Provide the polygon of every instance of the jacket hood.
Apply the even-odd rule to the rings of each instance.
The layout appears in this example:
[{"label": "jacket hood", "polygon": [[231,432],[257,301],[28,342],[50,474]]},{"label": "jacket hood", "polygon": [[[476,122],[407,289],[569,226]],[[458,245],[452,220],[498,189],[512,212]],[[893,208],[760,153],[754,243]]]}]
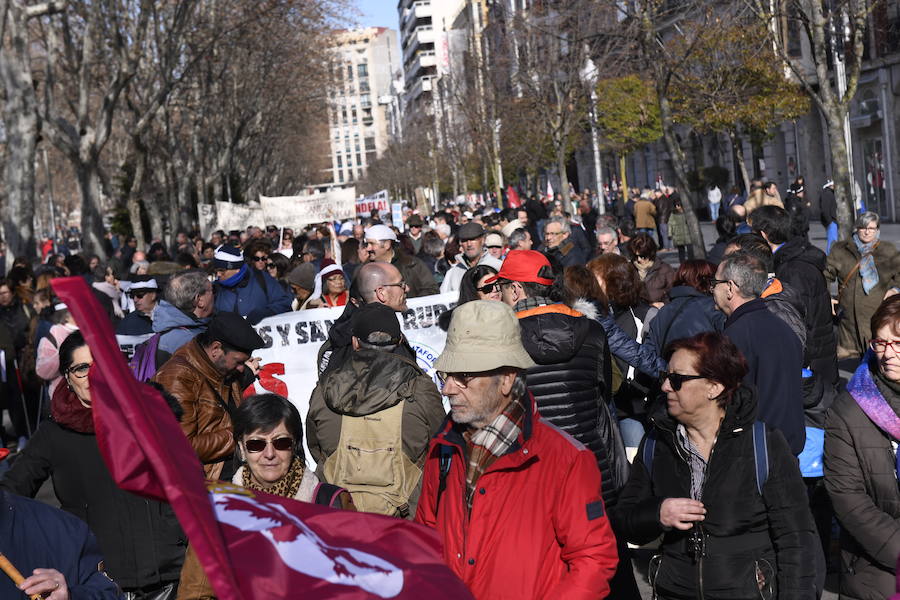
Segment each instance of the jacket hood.
[{"label": "jacket hood", "polygon": [[597,305],[592,301],[585,298],[578,298],[572,305],[573,309],[579,312],[589,319],[596,321],[598,321],[601,315],[601,311]]},{"label": "jacket hood", "polygon": [[210,322],[208,318],[200,319],[186,313],[164,300],[161,300],[155,308],[152,316],[154,333],[165,332],[180,327],[192,328],[204,325]]},{"label": "jacket hood", "polygon": [[51,400],[51,415],[54,422],[66,428],[80,433],[93,434],[94,429],[92,409],[83,406],[73,391],[63,381],[55,390]]},{"label": "jacket hood", "polygon": [[824,252],[820,250],[801,238],[795,238],[790,240],[780,247],[774,255],[776,264],[781,264],[788,261],[794,260],[798,260],[810,263],[819,271],[825,271],[827,258]]},{"label": "jacket hood", "polygon": [[683,285],[679,286],[675,286],[670,289],[669,294],[670,300],[680,297],[711,297],[707,294],[704,294],[700,292],[693,287],[688,285]]},{"label": "jacket hood", "polygon": [[567,362],[575,356],[586,340],[590,327],[591,320],[582,315],[575,316],[573,310],[563,304],[556,304],[545,307],[547,312],[522,317],[520,312],[520,322],[523,345],[533,360],[540,365],[553,364]]},{"label": "jacket hood", "polygon": [[337,370],[326,374],[320,382],[325,402],[329,409],[337,413],[352,416],[365,416],[392,407],[402,400],[412,398],[414,379],[423,373],[412,361],[395,353],[365,349],[361,349],[352,353],[347,362]]},{"label": "jacket hood", "polygon": [[[730,402],[726,406],[725,415],[719,434],[720,438],[728,434],[736,434],[751,427],[757,417],[757,405],[756,392],[754,388],[742,383],[739,388],[735,391]],[[668,414],[664,392],[651,412],[651,421],[659,428],[673,433],[677,425],[676,421]]]}]

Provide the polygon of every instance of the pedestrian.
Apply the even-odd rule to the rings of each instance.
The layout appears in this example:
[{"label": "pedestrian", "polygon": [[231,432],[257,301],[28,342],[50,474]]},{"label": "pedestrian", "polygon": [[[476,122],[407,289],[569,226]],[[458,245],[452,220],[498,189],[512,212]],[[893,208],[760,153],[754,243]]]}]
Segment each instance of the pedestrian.
[{"label": "pedestrian", "polygon": [[406,518],[414,517],[425,454],[431,438],[445,418],[441,397],[432,379],[405,352],[399,351],[402,335],[396,314],[390,307],[376,302],[364,305],[354,312],[352,322],[352,354],[348,361],[323,376],[312,393],[306,426],[308,447],[323,480],[348,489],[358,510]]},{"label": "pedestrian", "polygon": [[217,281],[214,283],[215,293],[215,309],[219,312],[231,312],[247,318],[250,324],[255,324],[266,317],[290,311],[291,297],[264,268],[265,261],[259,261],[263,268],[250,267],[243,259],[243,253],[237,248],[230,246],[220,246],[215,252],[213,267]]},{"label": "pedestrian", "polygon": [[543,251],[546,256],[561,268],[576,265],[584,265],[589,255],[575,243],[572,226],[567,218],[555,216],[547,219],[544,226],[544,238]]},{"label": "pedestrian", "polygon": [[826,254],[830,254],[833,245],[838,239],[839,233],[837,219],[837,206],[834,191],[834,183],[832,179],[828,179],[825,183],[819,198],[820,210],[820,219],[823,226],[826,230]]},{"label": "pedestrian", "polygon": [[717,184],[713,183],[709,188],[707,194],[707,200],[710,216],[710,220],[714,222],[717,220],[720,206],[721,206],[722,194]]},{"label": "pedestrian", "polygon": [[[263,347],[264,343],[248,321],[231,312],[217,313],[210,322],[208,328],[182,347],[157,371],[154,378],[178,400],[184,412],[181,427],[203,466],[207,480],[230,480],[235,471],[232,415],[242,401],[242,392],[255,379],[259,366],[259,359],[250,360],[253,350]],[[251,371],[252,379],[243,374],[246,368]]]},{"label": "pedestrian", "polygon": [[630,254],[633,258],[632,262],[645,286],[648,300],[657,307],[661,307],[668,299],[668,293],[674,283],[675,270],[667,263],[657,257],[658,246],[650,235],[638,234],[629,243]]},{"label": "pedestrian", "polygon": [[900,292],[900,253],[892,242],[881,240],[880,217],[874,212],[863,212],[855,222],[855,231],[849,240],[836,242],[827,258],[824,274],[827,281],[839,283],[837,297],[834,302],[835,314],[839,317],[837,359],[862,357],[873,332],[868,327],[872,315],[892,288]]},{"label": "pedestrian", "polygon": [[661,376],[667,402],[655,405],[651,431],[643,440],[618,506],[611,512],[616,530],[632,543],[643,544],[662,536],[660,552],[650,561],[649,578],[656,598],[703,598],[711,600],[742,598],[775,598],[809,600],[816,598],[814,554],[807,551],[814,539],[814,525],[806,503],[805,490],[797,464],[780,431],[756,422],[756,394],[744,381],[749,366],[736,345],[720,333],[705,333],[671,343],[665,352],[669,370]]},{"label": "pedestrian", "polygon": [[309,308],[316,308],[320,306],[320,300],[313,297],[317,275],[315,267],[312,263],[301,263],[294,266],[288,273],[286,280],[290,287],[294,298],[291,305],[292,311],[303,310]]},{"label": "pedestrian", "polygon": [[646,197],[640,195],[634,203],[633,215],[636,232],[645,234],[649,237],[653,236],[656,229],[656,220],[657,210],[653,203]]},{"label": "pedestrian", "polygon": [[153,331],[160,335],[155,358],[155,365],[158,370],[176,351],[206,329],[214,309],[213,286],[205,272],[198,270],[186,270],[173,275],[166,284],[163,294],[163,298],[153,312]]},{"label": "pedestrian", "polygon": [[455,258],[456,262],[445,274],[443,282],[440,287],[441,294],[458,290],[464,273],[469,269],[477,265],[484,264],[499,270],[502,261],[488,252],[485,246],[486,231],[480,224],[472,222],[465,224],[458,229],[457,236],[461,251]]},{"label": "pedestrian", "polygon": [[404,252],[399,246],[399,241],[394,231],[385,225],[377,224],[365,229],[365,248],[369,256],[368,261],[388,263],[394,266],[402,275],[403,280],[409,288],[408,293],[410,298],[437,294],[439,289],[432,273],[421,260]]},{"label": "pedestrian", "polygon": [[601,479],[593,452],[545,422],[526,387],[523,371],[536,365],[523,347],[517,318],[511,308],[501,302],[475,301],[461,306],[452,319],[445,348],[434,365],[443,381],[442,393],[450,399],[451,415],[429,446],[416,522],[436,529],[443,542],[445,561],[477,598],[511,597],[522,600],[548,598],[605,598],[617,563],[616,546],[600,493]]},{"label": "pedestrian", "polygon": [[116,328],[117,335],[131,335],[135,336],[153,334],[152,316],[157,304],[159,289],[156,279],[150,276],[145,275],[132,278],[131,284],[128,289],[127,294],[134,304],[134,310],[125,316]]},{"label": "pedestrian", "polygon": [[[673,207],[668,222],[668,232],[671,237],[671,242],[677,250],[680,264],[693,259],[693,247],[685,216],[683,207],[680,200]],[[716,222],[718,224],[718,216]]]}]

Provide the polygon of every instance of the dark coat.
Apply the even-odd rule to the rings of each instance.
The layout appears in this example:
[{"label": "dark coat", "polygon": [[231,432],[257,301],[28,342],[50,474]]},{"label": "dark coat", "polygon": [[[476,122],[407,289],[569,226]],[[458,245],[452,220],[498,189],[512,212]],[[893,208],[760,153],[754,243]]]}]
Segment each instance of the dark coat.
[{"label": "dark coat", "polygon": [[[826,416],[825,457],[824,468],[825,484],[841,526],[841,566],[840,587],[841,599],[880,600],[894,594],[896,584],[895,573],[897,557],[900,553],[900,493],[897,482],[895,456],[890,437],[873,424],[848,392],[844,392],[835,401]],[[900,398],[873,374],[880,391],[894,410],[900,412]]]},{"label": "dark coat", "polygon": [[647,291],[647,297],[651,303],[660,302],[667,302],[669,298],[668,293],[673,285],[676,273],[675,269],[660,259],[658,257],[651,266],[644,279],[644,284]]},{"label": "dark coat", "polygon": [[716,308],[713,298],[696,290],[690,286],[675,286],[669,291],[670,302],[659,310],[655,318],[650,322],[648,342],[661,354],[667,344],[672,341],[705,332],[722,332],[726,316]]},{"label": "dark coat", "polygon": [[[769,473],[761,496],[757,489],[752,428],[756,412],[756,400],[750,388],[741,387],[729,404],[707,467],[701,500],[707,511],[699,530],[705,535],[707,553],[695,563],[686,552],[687,541],[693,530],[664,529],[659,521],[659,511],[664,498],[691,498],[691,469],[676,441],[676,423],[667,413],[664,405],[658,405],[651,418],[657,440],[652,467],[652,480],[643,459],[643,441],[634,461],[630,478],[616,507],[610,510],[614,530],[635,544],[645,544],[662,535],[661,562],[655,579],[657,590],[664,598],[755,599],[760,597],[756,575],[756,567],[774,574],[777,599],[798,600],[815,598],[814,557],[803,549],[814,545],[814,526],[798,464],[779,431],[767,427]],[[703,595],[699,594],[700,573],[702,573]]]},{"label": "dark coat", "polygon": [[616,496],[616,481],[611,468],[610,459],[617,451],[609,434],[609,412],[600,409],[601,402],[608,406],[610,400],[611,360],[605,334],[599,324],[563,304],[548,304],[517,313],[522,334],[523,346],[537,365],[527,370],[525,379],[543,418],[572,436],[591,450],[595,456],[602,475],[602,494],[607,505],[614,505]]},{"label": "dark coat", "polygon": [[554,261],[560,267],[564,268],[570,266],[585,265],[588,254],[584,253],[582,247],[581,249],[571,237],[557,247],[553,248],[545,248],[544,253],[553,265]]},{"label": "dark coat", "polygon": [[823,226],[826,227],[830,224],[837,222],[837,205],[833,188],[824,188],[820,196],[820,219]]},{"label": "dark coat", "polygon": [[248,267],[247,272],[240,282],[232,287],[225,287],[218,282],[214,282],[215,298],[215,310],[221,312],[234,312],[246,317],[249,322],[254,325],[266,317],[291,311],[292,296],[279,285],[278,281],[266,272]]},{"label": "dark coat", "polygon": [[807,331],[805,364],[827,385],[837,382],[836,342],[833,330],[830,297],[823,272],[826,266],[826,255],[803,238],[794,238],[784,244],[774,252],[774,265],[776,277],[797,290],[804,307],[803,313],[806,317]]},{"label": "dark coat", "polygon": [[439,293],[439,287],[435,279],[431,270],[419,259],[404,252],[398,248],[394,248],[394,258],[390,263],[399,270],[403,279],[409,288],[408,297],[412,298],[437,294]]},{"label": "dark coat", "polygon": [[[186,537],[169,505],[137,496],[119,489],[102,460],[94,433],[82,433],[57,422],[49,420],[43,422],[0,483],[3,488],[18,495],[34,497],[44,482],[52,477],[54,491],[62,509],[84,521],[96,536],[106,562],[106,569],[119,585],[126,589],[161,586],[178,581],[187,544]],[[54,539],[50,546],[56,546],[67,539]],[[4,553],[11,548],[4,546]]]},{"label": "dark coat", "polygon": [[759,414],[758,419],[779,430],[783,433],[793,453],[798,456],[805,444],[805,426],[801,375],[803,351],[799,340],[786,323],[770,312],[762,299],[754,299],[737,308],[726,320],[724,332],[740,350],[747,361],[749,370],[743,382],[754,387],[757,392]]},{"label": "dark coat", "polygon": [[116,328],[116,335],[128,335],[133,336],[149,334],[153,334],[153,322],[150,316],[140,311],[135,310],[125,316],[119,323]]},{"label": "dark coat", "polygon": [[[103,571],[106,564],[96,540],[84,522],[64,512],[40,502],[0,491],[0,538],[3,542],[3,553],[26,578],[37,568],[54,568],[64,576],[71,600],[107,600],[120,599],[122,595],[118,587]],[[0,598],[25,598],[24,594],[15,586],[10,578],[4,575],[0,580]]]},{"label": "dark coat", "polygon": [[30,322],[30,316],[26,309],[16,296],[10,306],[0,307],[0,319],[6,324],[13,336],[13,341],[17,352],[21,352],[28,342],[27,334]]}]

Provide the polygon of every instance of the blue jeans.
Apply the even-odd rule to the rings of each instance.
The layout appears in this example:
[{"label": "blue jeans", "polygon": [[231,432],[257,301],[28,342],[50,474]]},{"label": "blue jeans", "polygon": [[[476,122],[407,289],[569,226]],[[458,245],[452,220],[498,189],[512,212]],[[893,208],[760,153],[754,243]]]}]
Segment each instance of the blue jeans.
[{"label": "blue jeans", "polygon": [[625,447],[637,448],[639,445],[644,434],[644,426],[638,421],[631,418],[624,418],[619,421],[620,434],[621,433]]},{"label": "blue jeans", "polygon": [[658,228],[659,244],[660,248],[672,249],[672,242],[669,238],[668,231],[668,223],[659,223]]},{"label": "blue jeans", "polygon": [[638,234],[643,233],[647,234],[652,240],[655,236],[655,232],[656,233],[654,228],[637,228],[636,231]]},{"label": "blue jeans", "polygon": [[709,203],[710,217],[713,222],[717,220],[719,213],[720,203]]},{"label": "blue jeans", "polygon": [[832,246],[834,242],[838,241],[838,226],[836,222],[831,222],[826,228],[827,237],[827,241],[826,254],[829,254]]}]

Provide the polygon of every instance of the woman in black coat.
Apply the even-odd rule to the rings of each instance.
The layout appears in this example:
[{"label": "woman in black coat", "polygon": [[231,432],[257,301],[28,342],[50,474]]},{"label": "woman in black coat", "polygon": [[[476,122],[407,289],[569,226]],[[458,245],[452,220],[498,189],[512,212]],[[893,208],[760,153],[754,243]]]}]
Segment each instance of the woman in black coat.
[{"label": "woman in black coat", "polygon": [[34,497],[44,482],[52,476],[54,491],[63,509],[85,521],[98,540],[105,560],[105,570],[123,590],[148,594],[156,600],[174,599],[187,543],[186,538],[169,505],[135,496],[118,488],[101,457],[94,432],[88,376],[93,360],[81,332],[73,332],[60,346],[60,369],[66,385],[58,385],[51,402],[51,420],[44,421],[0,483],[3,488],[18,495]]},{"label": "woman in black coat", "polygon": [[[740,384],[748,366],[736,346],[720,333],[705,333],[673,342],[665,352],[670,366],[663,383],[667,403],[651,412],[652,429],[644,439],[632,467],[631,476],[615,508],[610,511],[615,531],[632,543],[644,544],[662,535],[661,553],[651,561],[649,578],[659,599],[765,599],[802,600],[815,598],[814,527],[798,465],[780,432],[754,423],[757,405],[753,391]],[[766,465],[768,475],[758,475],[758,466]],[[767,460],[755,460],[756,455],[767,455]]]}]

